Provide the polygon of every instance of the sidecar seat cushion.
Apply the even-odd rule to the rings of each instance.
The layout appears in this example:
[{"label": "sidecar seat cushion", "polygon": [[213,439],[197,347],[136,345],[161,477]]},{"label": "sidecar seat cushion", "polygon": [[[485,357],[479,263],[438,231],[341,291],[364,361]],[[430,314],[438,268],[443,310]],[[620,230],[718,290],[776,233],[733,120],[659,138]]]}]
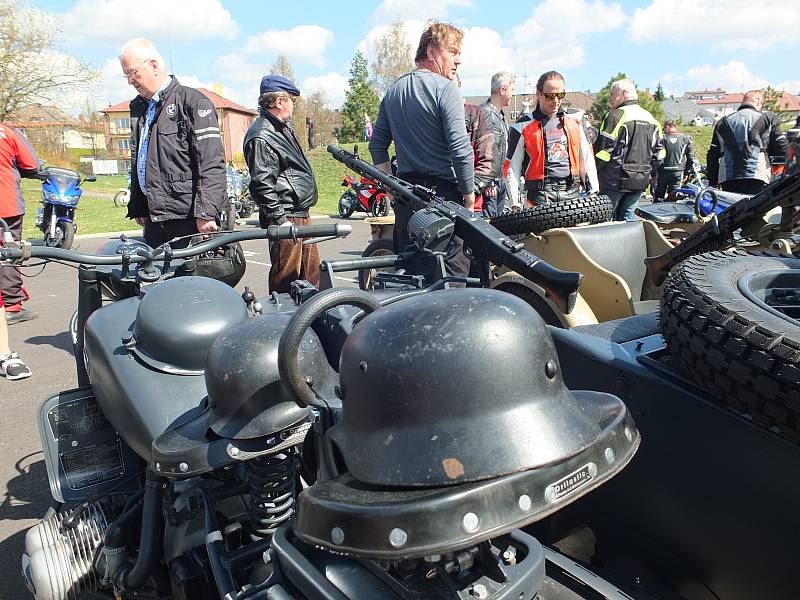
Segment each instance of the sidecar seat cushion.
[{"label": "sidecar seat cushion", "polygon": [[658,318],[658,312],[652,312],[645,314],[608,321],[603,323],[578,326],[574,327],[575,331],[621,344],[626,342],[660,333],[660,328]]}]

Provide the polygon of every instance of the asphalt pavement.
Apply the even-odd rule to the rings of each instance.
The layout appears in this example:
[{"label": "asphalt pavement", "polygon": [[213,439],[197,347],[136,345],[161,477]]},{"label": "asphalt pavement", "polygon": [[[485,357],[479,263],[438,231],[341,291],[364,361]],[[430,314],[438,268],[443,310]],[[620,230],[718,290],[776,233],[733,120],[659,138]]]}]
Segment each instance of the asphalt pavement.
[{"label": "asphalt pavement", "polygon": [[[20,561],[23,552],[25,532],[41,518],[51,501],[36,422],[36,411],[41,402],[60,391],[75,388],[77,381],[68,324],[71,316],[76,309],[77,279],[75,268],[56,263],[25,268],[25,284],[32,298],[25,306],[40,316],[34,320],[9,327],[12,349],[18,352],[30,367],[33,375],[26,380],[10,381],[0,378],[0,407],[5,415],[0,420],[0,575],[0,600],[17,600],[30,597],[21,576]],[[353,227],[353,233],[346,238],[321,243],[319,248],[322,259],[351,258],[359,256],[370,240],[370,228],[362,221],[363,213],[345,221]],[[237,288],[241,291],[246,284],[260,296],[266,294],[269,257],[264,240],[242,243],[247,259],[247,272]],[[99,246],[119,235],[105,234],[77,237],[73,249],[91,253]],[[355,286],[355,279],[349,274],[344,274],[336,283],[345,286]],[[257,219],[237,225],[237,230],[258,227]],[[339,218],[315,217],[317,223],[344,222]]]}]

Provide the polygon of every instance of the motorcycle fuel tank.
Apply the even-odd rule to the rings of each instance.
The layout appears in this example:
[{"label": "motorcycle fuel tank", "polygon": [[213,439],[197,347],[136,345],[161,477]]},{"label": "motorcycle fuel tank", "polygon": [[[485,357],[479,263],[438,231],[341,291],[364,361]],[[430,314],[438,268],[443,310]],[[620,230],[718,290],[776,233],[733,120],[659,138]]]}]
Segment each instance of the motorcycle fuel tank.
[{"label": "motorcycle fuel tank", "polygon": [[85,348],[91,384],[99,406],[127,444],[143,458],[149,461],[152,441],[172,425],[199,414],[206,395],[206,388],[203,372],[207,352],[216,338],[230,327],[249,318],[245,304],[236,291],[219,281],[202,277],[180,277],[157,284],[141,298],[132,298],[109,304],[94,312],[87,321],[85,332]]}]

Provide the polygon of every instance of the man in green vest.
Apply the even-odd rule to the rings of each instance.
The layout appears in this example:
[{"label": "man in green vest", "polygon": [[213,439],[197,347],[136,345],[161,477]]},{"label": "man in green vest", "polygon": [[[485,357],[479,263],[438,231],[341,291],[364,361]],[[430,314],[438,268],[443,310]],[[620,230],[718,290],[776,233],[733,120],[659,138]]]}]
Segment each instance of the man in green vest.
[{"label": "man in green vest", "polygon": [[600,193],[610,196],[614,208],[612,219],[619,221],[632,221],[636,219],[634,211],[642,193],[655,175],[665,155],[661,126],[650,113],[638,104],[638,94],[633,82],[627,79],[612,82],[609,99],[611,110],[605,117],[594,147],[600,188]]}]

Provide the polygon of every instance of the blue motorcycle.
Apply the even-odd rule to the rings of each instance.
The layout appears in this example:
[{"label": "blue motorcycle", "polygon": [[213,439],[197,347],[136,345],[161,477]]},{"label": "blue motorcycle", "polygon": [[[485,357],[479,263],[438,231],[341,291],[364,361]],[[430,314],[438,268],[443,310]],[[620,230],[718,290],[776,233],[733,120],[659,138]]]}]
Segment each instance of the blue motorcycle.
[{"label": "blue motorcycle", "polygon": [[81,181],[81,174],[71,170],[57,167],[46,167],[40,171],[39,177],[42,181],[42,201],[43,207],[37,210],[36,225],[44,233],[44,242],[46,246],[69,249],[72,245],[77,227],[75,220],[75,210],[82,194],[80,186],[82,182],[91,182],[96,181],[96,177],[92,175],[86,177]]}]

